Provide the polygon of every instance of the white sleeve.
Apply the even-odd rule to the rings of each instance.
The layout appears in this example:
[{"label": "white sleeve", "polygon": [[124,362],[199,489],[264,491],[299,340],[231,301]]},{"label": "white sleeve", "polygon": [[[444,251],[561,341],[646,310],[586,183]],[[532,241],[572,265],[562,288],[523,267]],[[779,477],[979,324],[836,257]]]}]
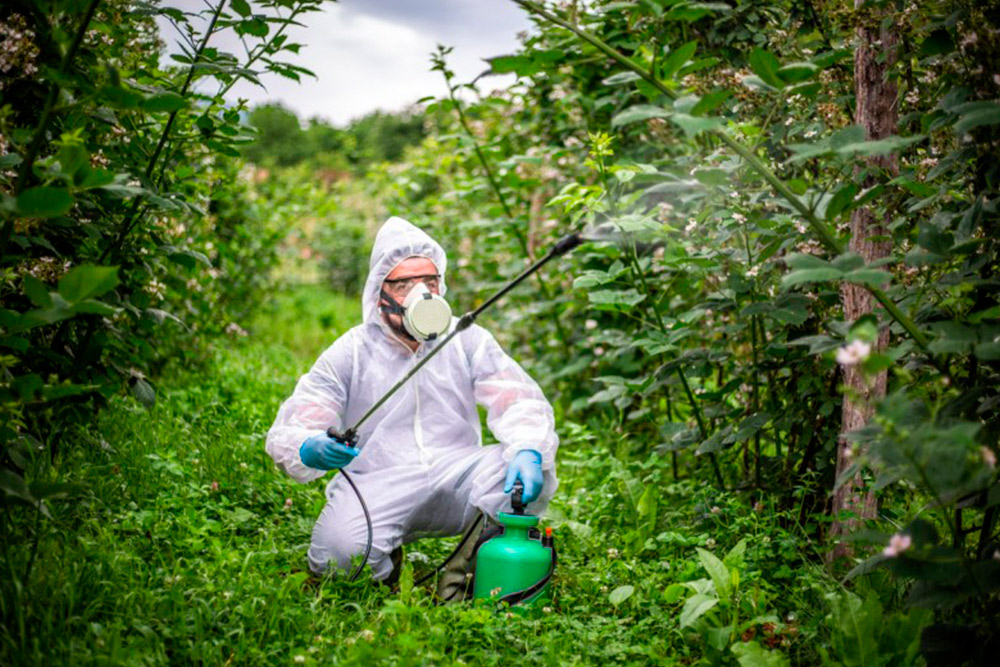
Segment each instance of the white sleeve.
[{"label": "white sleeve", "polygon": [[311,369],[299,379],[292,395],[280,406],[277,416],[266,437],[266,450],[279,468],[300,483],[306,483],[321,477],[327,472],[306,466],[301,460],[299,450],[305,440],[315,435],[323,433],[331,426],[338,430],[342,428],[342,421],[347,403],[352,365],[352,334],[348,333],[341,337],[322,354]]},{"label": "white sleeve", "polygon": [[509,356],[505,353],[491,334],[479,327],[473,327],[470,346],[475,348],[469,356],[473,379],[474,396],[477,402],[487,409],[487,426],[503,447],[503,458],[509,463],[520,450],[530,449],[538,451],[542,456],[543,469],[553,469],[558,446],[553,409],[534,380]]}]

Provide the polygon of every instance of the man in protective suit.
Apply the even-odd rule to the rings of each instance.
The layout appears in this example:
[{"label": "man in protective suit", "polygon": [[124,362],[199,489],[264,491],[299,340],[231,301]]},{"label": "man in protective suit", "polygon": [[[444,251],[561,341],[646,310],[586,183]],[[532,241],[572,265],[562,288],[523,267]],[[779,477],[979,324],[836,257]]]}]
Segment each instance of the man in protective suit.
[{"label": "man in protective suit", "polygon": [[[331,425],[338,432],[353,424],[441,340],[417,340],[403,324],[403,304],[412,289],[445,296],[446,256],[441,246],[424,232],[399,217],[390,218],[377,233],[363,295],[363,322],[338,338],[298,382],[291,397],[283,403],[267,436],[266,449],[277,465],[298,482],[306,483],[322,477],[328,470],[346,468],[370,508],[373,541],[369,562],[376,580],[383,581],[393,576],[401,545],[425,536],[455,535],[470,529],[480,513],[495,518],[498,511],[510,511],[510,490],[518,479],[524,484],[524,498],[533,514],[541,514],[557,488],[554,463],[558,444],[552,408],[537,385],[483,327],[474,325],[462,332],[370,417],[359,429],[356,449],[326,434]],[[318,574],[332,567],[345,572],[354,557],[364,553],[368,530],[361,504],[342,475],[335,475],[326,488],[327,503],[315,525],[308,554],[310,568]],[[451,559],[439,581],[438,592],[443,599],[461,599],[468,589],[466,580],[475,539],[469,539],[467,547]],[[486,409],[488,427],[500,444],[483,447],[477,403]]]}]

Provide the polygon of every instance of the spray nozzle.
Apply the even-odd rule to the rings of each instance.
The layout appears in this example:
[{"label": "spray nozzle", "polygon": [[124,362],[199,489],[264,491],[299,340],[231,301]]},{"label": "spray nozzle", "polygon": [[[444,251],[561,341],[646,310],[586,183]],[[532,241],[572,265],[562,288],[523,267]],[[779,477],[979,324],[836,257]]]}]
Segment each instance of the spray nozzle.
[{"label": "spray nozzle", "polygon": [[556,243],[550,252],[554,256],[564,255],[582,244],[584,240],[579,233],[574,233],[564,237]]}]

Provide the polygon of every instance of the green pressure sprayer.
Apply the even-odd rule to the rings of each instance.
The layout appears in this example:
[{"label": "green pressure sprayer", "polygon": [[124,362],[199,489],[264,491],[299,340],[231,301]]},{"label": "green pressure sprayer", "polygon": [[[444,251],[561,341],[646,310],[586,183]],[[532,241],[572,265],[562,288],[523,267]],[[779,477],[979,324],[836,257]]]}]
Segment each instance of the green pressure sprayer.
[{"label": "green pressure sprayer", "polygon": [[[518,480],[512,493],[512,513],[500,513],[498,517],[502,528],[502,534],[479,545],[476,566],[474,595],[475,599],[491,599],[512,605],[531,606],[548,598],[556,557],[550,527],[543,538],[537,527],[539,518],[524,514],[525,505],[522,500],[523,488]],[[392,387],[353,425],[340,434],[332,426],[326,433],[354,447],[358,444],[357,431],[376,411],[454,338],[472,325],[481,313],[554,258],[565,255],[585,241],[581,233],[573,233],[560,239],[548,253],[506,284],[477,308],[461,317],[450,333]],[[363,496],[347,472],[340,471],[354,491],[361,505],[367,523],[367,540],[363,559],[350,576],[352,581],[359,577],[370,555],[373,538],[372,520]],[[455,549],[455,554],[465,545],[482,519],[478,517]],[[443,563],[415,584],[420,584],[443,568]]]},{"label": "green pressure sprayer", "polygon": [[498,519],[502,528],[502,534],[483,543],[477,552],[474,580],[474,599],[479,600],[489,600],[529,608],[546,603],[551,599],[551,580],[557,561],[557,557],[551,527],[547,527],[543,537],[538,530],[539,517],[524,514],[525,505],[522,500],[523,487],[518,480],[512,494],[513,513],[499,513]]}]

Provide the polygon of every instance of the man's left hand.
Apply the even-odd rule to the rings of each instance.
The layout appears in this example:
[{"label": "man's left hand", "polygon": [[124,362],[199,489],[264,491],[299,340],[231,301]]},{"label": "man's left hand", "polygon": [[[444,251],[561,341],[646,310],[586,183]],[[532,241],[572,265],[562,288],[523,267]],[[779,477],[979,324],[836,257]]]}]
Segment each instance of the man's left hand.
[{"label": "man's left hand", "polygon": [[504,493],[509,493],[512,489],[516,480],[520,479],[524,488],[522,498],[525,503],[533,502],[540,494],[543,486],[542,455],[537,450],[521,450],[514,457],[508,467],[504,489]]}]

